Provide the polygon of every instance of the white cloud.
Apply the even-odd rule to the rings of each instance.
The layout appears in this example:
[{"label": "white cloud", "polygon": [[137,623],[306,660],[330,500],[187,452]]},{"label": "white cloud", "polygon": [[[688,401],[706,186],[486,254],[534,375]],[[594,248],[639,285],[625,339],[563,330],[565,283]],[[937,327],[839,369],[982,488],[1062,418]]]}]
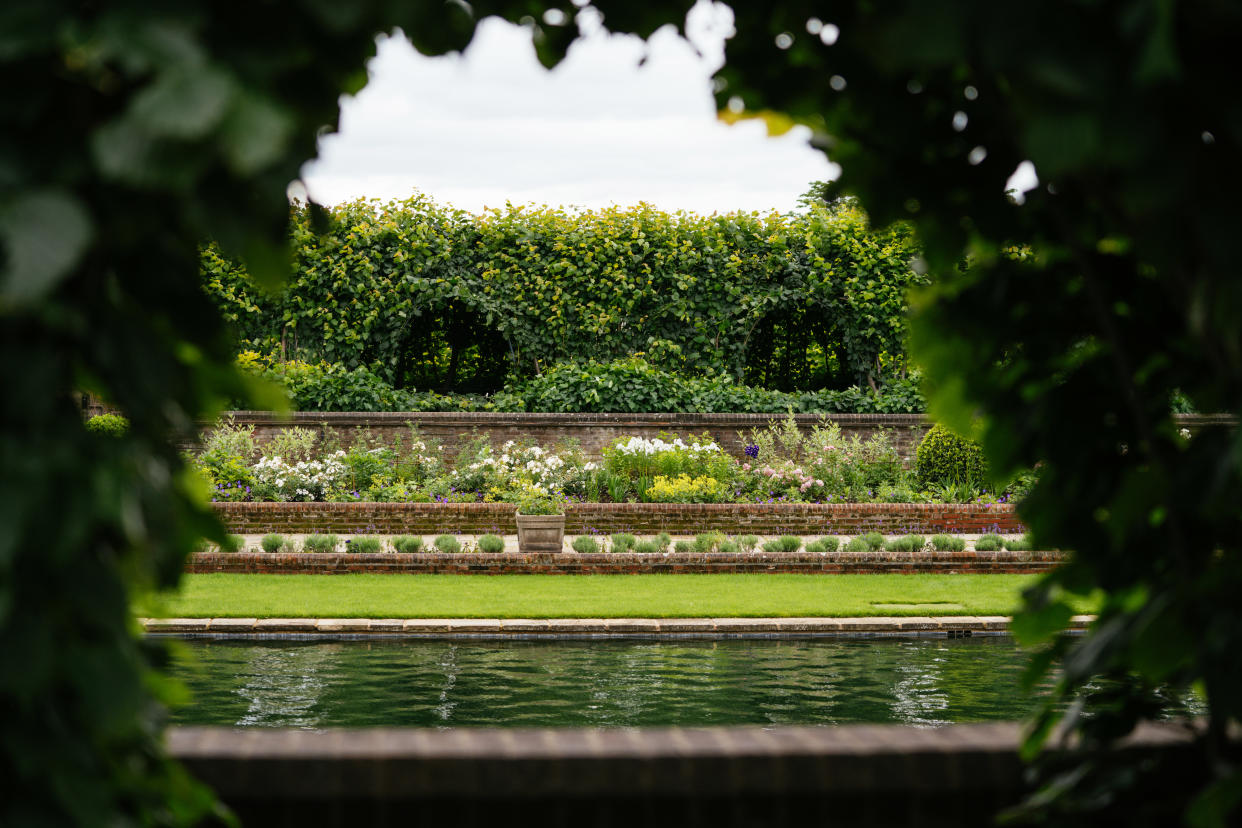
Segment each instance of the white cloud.
[{"label": "white cloud", "polygon": [[474,211],[508,201],[596,207],[644,201],[672,211],[789,210],[811,181],[833,177],[836,167],[807,145],[808,131],[801,129],[770,139],[758,122],[730,127],[716,121],[709,80],[722,55],[723,37],[731,22],[715,7],[699,6],[690,24],[695,48],[669,30],[658,31],[646,45],[633,36],[607,35],[592,18],[581,21],[587,35],[574,44],[564,62],[550,73],[539,66],[525,31],[493,18],[483,21],[465,54],[433,58],[419,55],[403,37],[381,37],[376,58],[369,65],[370,82],[356,97],[342,100],[341,132],[321,139],[321,157],[304,168],[306,187],[315,199],[330,204],[361,197],[405,198],[416,189],[450,205]]}]

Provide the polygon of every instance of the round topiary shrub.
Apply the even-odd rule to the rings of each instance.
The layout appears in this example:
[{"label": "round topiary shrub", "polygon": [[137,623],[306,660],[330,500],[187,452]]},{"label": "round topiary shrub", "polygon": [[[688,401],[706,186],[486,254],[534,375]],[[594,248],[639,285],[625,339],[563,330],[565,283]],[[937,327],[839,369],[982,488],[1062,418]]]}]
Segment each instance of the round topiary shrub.
[{"label": "round topiary shrub", "polygon": [[974,441],[961,437],[940,425],[935,425],[924,437],[916,449],[916,472],[921,484],[959,483],[980,484],[986,480],[987,466],[980,445]]},{"label": "round topiary shrub", "polygon": [[129,428],[129,422],[125,417],[115,414],[105,413],[90,418],[86,423],[87,430],[96,433],[118,436],[125,434]]}]

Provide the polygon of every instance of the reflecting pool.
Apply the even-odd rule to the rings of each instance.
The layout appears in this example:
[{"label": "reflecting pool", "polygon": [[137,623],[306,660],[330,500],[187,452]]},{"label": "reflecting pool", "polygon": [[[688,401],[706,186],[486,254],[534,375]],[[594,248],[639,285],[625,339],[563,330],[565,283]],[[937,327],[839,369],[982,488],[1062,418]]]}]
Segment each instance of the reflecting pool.
[{"label": "reflecting pool", "polygon": [[600,727],[887,723],[923,726],[1022,718],[1035,704],[1018,688],[1025,655],[1009,637],[959,639],[865,639],[634,641],[490,641],[410,640],[302,642],[192,640],[180,643],[172,672],[189,686],[193,701],[173,713],[176,724],[311,728],[386,726],[447,727],[494,726],[555,726]]}]

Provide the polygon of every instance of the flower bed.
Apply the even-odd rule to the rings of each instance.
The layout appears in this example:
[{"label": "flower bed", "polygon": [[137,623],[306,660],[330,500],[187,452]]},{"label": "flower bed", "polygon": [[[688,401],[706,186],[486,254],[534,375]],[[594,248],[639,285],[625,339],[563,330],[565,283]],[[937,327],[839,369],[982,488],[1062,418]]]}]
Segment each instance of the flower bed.
[{"label": "flower bed", "polygon": [[824,423],[806,431],[792,419],[744,434],[743,454],[734,458],[709,435],[621,436],[602,449],[598,463],[572,443],[550,447],[509,441],[496,448],[482,435],[458,447],[451,461],[438,443],[413,430],[385,441],[360,431],[347,449],[338,442],[323,443],[312,430],[294,427],[275,434],[260,448],[250,427],[221,424],[207,437],[205,449],[193,462],[213,486],[213,499],[220,502],[270,502],[517,503],[535,497],[594,503],[813,503],[1003,503],[1022,494],[1032,481],[1027,475],[998,490],[985,486],[979,469],[966,474],[948,466],[936,466],[936,475],[917,475],[904,464],[887,432],[877,432],[866,438],[844,435],[835,423]]}]

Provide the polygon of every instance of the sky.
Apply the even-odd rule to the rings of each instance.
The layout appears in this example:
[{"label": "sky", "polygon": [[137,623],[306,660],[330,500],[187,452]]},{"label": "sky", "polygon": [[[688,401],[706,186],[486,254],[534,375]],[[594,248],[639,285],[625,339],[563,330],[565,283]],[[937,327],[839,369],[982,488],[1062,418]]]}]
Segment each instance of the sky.
[{"label": "sky", "polygon": [[692,44],[666,28],[647,41],[605,32],[590,8],[580,13],[578,22],[585,34],[551,73],[540,67],[526,31],[492,17],[481,22],[470,46],[462,54],[431,58],[420,55],[402,36],[381,37],[376,57],[368,64],[369,82],[355,97],[342,99],[340,131],[320,139],[320,157],[302,169],[306,192],[319,203],[336,204],[356,198],[401,199],[419,190],[442,203],[475,212],[510,202],[594,208],[645,202],[673,212],[790,211],[811,182],[836,177],[837,169],[822,153],[808,146],[809,131],[801,127],[774,139],[758,121],[729,126],[716,120],[709,77],[723,59],[723,40],[731,28],[731,14],[724,6],[700,3],[687,21]]}]

